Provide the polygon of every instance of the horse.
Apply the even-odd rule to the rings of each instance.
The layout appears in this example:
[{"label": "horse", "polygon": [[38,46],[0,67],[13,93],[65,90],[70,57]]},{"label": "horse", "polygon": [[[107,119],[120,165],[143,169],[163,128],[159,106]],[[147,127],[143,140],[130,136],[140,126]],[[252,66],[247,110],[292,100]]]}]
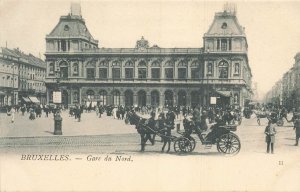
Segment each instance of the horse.
[{"label": "horse", "polygon": [[[141,139],[141,151],[144,151],[145,149],[146,142],[149,140],[150,141],[152,145],[154,145],[155,137],[155,136],[157,133],[156,126],[156,122],[152,122],[154,123],[154,127],[149,121],[149,119],[146,119],[139,116],[134,112],[131,112],[131,111],[127,113],[126,117],[125,122],[129,122],[131,125],[135,125],[135,127],[140,135]],[[152,125],[149,125],[150,124]]]},{"label": "horse", "polygon": [[253,112],[255,115],[256,116],[258,125],[262,125],[260,123],[260,119],[265,118],[270,119],[270,114],[272,114],[268,111],[263,111],[253,110]]}]

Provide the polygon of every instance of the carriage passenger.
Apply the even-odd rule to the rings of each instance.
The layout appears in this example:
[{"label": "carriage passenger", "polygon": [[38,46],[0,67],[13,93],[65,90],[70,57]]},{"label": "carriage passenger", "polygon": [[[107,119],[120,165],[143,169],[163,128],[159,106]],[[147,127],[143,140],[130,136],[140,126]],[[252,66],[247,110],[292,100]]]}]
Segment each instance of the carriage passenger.
[{"label": "carriage passenger", "polygon": [[200,132],[201,128],[201,117],[200,112],[197,108],[194,110],[192,116],[193,114],[192,120],[194,121],[195,127],[197,131],[199,130]]}]

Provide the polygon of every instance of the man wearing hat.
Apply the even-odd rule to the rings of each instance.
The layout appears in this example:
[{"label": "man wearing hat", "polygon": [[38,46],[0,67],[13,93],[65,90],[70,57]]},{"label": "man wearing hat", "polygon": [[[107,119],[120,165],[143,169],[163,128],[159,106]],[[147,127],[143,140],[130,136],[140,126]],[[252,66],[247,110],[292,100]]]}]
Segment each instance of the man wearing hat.
[{"label": "man wearing hat", "polygon": [[295,113],[294,118],[295,116],[294,125],[294,129],[296,133],[296,141],[295,146],[298,146],[298,141],[300,137],[300,115],[299,113]]}]

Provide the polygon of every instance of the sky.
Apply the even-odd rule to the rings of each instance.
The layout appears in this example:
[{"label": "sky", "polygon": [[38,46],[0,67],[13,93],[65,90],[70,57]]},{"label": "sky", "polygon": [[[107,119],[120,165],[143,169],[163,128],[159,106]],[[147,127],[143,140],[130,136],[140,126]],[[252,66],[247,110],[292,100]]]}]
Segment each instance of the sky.
[{"label": "sky", "polygon": [[[74,2],[80,2],[82,15],[86,22],[87,27],[95,39],[99,40],[99,47],[114,48],[133,48],[136,42],[142,36],[149,41],[150,46],[156,44],[162,48],[185,47],[203,47],[203,36],[208,30],[213,21],[214,14],[223,10],[223,5],[227,2],[236,4],[239,24],[245,27],[248,44],[248,57],[253,76],[253,82],[257,82],[259,94],[261,98],[294,64],[294,57],[300,50],[300,1],[223,1],[171,0],[163,1],[159,0],[145,1],[122,0],[116,1],[77,0]],[[39,0],[0,0],[0,47],[19,48],[23,51],[44,59],[45,47],[45,36],[50,33],[59,21],[60,16],[67,15],[70,11],[71,0]]]}]

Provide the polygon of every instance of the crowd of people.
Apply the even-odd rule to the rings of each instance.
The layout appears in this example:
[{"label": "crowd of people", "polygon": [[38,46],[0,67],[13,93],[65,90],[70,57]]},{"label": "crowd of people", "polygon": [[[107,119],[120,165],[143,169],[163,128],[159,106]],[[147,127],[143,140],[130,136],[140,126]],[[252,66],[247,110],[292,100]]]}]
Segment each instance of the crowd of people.
[{"label": "crowd of people", "polygon": [[[185,106],[179,106],[159,108],[150,106],[129,106],[97,105],[93,106],[91,105],[78,105],[80,104],[68,107],[69,112],[69,116],[81,121],[81,114],[84,112],[89,113],[95,111],[96,117],[101,118],[105,112],[107,116],[111,116],[115,119],[126,121],[126,115],[129,111],[133,111],[142,115],[150,115],[150,121],[146,121],[151,123],[151,119],[159,121],[158,126],[162,129],[164,129],[163,134],[167,136],[171,136],[171,131],[175,126],[175,120],[189,117],[194,122],[195,126],[202,130],[207,130],[208,126],[207,123],[212,124],[216,123],[216,121],[220,120],[228,125],[234,125],[238,122],[240,125],[242,117],[248,118],[252,115],[253,111],[260,111],[268,114],[267,117],[269,121],[265,129],[267,148],[267,152],[274,152],[274,147],[276,131],[275,124],[278,119],[286,119],[287,122],[293,123],[296,134],[295,145],[298,145],[298,141],[300,137],[300,107],[288,110],[283,106],[268,104],[257,104],[251,107],[247,106],[243,110],[239,107],[235,106],[217,107],[198,106],[193,108]],[[34,120],[37,118],[41,118],[43,112],[45,117],[49,117],[49,114],[54,114],[62,110],[66,110],[66,107],[54,105],[44,105],[31,103],[33,104],[25,104],[6,107],[7,112],[7,116],[11,116],[11,123],[15,123],[15,113],[21,113],[22,116],[29,113],[29,120]],[[164,144],[162,150],[163,152],[167,143],[169,152],[170,140],[163,140]],[[288,119],[288,113],[292,113],[292,119]]]}]

